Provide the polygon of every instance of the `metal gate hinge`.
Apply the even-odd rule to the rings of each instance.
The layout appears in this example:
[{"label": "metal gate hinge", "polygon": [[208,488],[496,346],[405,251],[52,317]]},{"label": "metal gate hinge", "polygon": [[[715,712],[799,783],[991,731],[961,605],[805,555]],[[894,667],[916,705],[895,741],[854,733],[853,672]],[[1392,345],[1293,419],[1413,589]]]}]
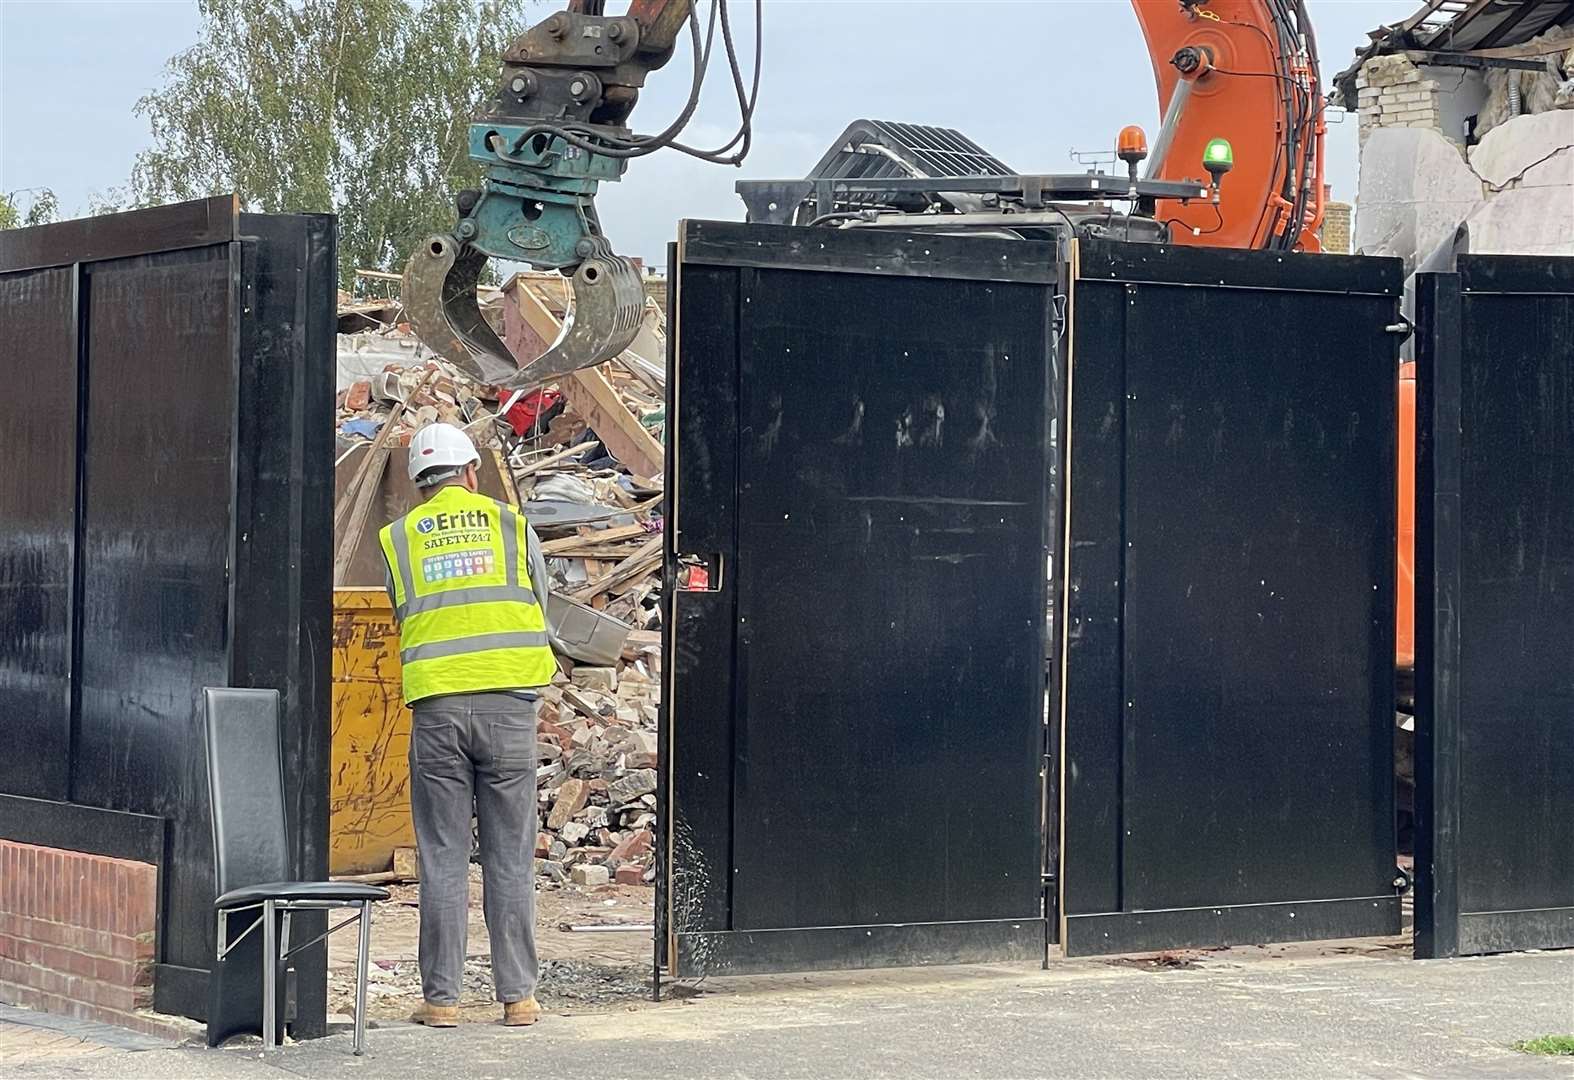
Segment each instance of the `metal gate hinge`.
[{"label": "metal gate hinge", "polygon": [[1384,327],[1385,333],[1401,335],[1408,338],[1414,331],[1414,324],[1407,318],[1401,315],[1398,322],[1389,324]]}]

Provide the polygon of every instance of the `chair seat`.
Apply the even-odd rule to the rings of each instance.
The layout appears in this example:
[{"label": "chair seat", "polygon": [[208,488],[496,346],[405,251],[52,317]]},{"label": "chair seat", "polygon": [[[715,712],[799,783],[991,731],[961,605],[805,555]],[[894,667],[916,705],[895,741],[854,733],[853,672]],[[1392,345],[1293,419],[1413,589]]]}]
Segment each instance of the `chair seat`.
[{"label": "chair seat", "polygon": [[257,904],[267,900],[312,900],[345,901],[386,900],[390,894],[387,889],[359,883],[324,881],[314,882],[284,881],[251,885],[231,890],[215,899],[215,907],[220,910]]}]

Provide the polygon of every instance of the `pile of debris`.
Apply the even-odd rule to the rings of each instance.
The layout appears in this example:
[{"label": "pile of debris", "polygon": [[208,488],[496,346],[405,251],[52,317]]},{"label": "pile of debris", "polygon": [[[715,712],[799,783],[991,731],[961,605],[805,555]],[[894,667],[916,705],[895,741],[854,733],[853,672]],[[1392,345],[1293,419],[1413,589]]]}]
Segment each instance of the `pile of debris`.
[{"label": "pile of debris", "polygon": [[428,355],[407,366],[391,360],[374,377],[356,380],[339,393],[336,427],[342,454],[355,448],[358,440],[375,440],[386,425],[393,425],[384,442],[389,445],[407,445],[415,432],[431,423],[442,422],[465,428],[479,447],[498,447],[496,392],[474,385],[445,360]]},{"label": "pile of debris", "polygon": [[536,844],[537,870],[546,881],[570,880],[579,885],[639,884],[653,879],[657,736],[661,659],[659,631],[642,630],[629,633],[616,667],[575,666],[567,678],[544,690],[538,716],[538,792],[542,823]]},{"label": "pile of debris", "polygon": [[[657,297],[665,297],[665,281],[651,278],[645,322],[629,350],[609,363],[565,375],[543,385],[510,390],[477,382],[426,347],[413,334],[397,298],[365,299],[341,293],[339,306],[337,431],[341,455],[382,435],[385,445],[406,445],[419,428],[440,420],[466,429],[478,446],[505,449],[515,469],[524,468],[529,452],[577,446],[594,438],[626,473],[658,483],[663,470],[665,319]],[[499,288],[480,287],[477,305],[517,356],[539,356],[556,336],[570,307],[567,281],[557,274],[521,273]],[[372,281],[392,277],[381,272],[356,271]]]},{"label": "pile of debris", "polygon": [[[431,422],[459,425],[499,465],[501,490],[486,492],[519,504],[541,543],[550,573],[549,621],[561,648],[562,675],[541,695],[538,782],[544,824],[536,851],[544,879],[638,884],[651,876],[656,777],[664,468],[665,325],[659,302],[665,283],[656,279],[642,331],[628,351],[609,363],[564,375],[544,385],[509,390],[479,383],[422,345],[409,328],[397,298],[340,296],[337,422],[340,462],[358,453],[384,456]],[[480,289],[479,306],[518,357],[540,356],[566,316],[568,285],[558,274],[518,274],[500,289]],[[370,498],[355,499],[355,490],[378,483],[373,467],[366,482],[341,492],[335,519],[343,549],[363,542],[353,521],[370,513]],[[360,271],[367,285],[392,289],[393,275]],[[346,549],[335,568],[351,564]]]}]

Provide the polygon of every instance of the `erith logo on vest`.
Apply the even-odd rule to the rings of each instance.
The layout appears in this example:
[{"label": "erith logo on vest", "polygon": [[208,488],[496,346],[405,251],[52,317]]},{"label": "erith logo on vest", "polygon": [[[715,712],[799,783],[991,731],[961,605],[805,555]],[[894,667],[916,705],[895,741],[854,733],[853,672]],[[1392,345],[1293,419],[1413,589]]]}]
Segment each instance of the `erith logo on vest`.
[{"label": "erith logo on vest", "polygon": [[436,530],[448,531],[454,529],[478,529],[487,527],[488,523],[485,512],[477,509],[454,513],[440,513],[432,517],[425,517],[416,523],[416,530],[422,534],[428,534]]}]

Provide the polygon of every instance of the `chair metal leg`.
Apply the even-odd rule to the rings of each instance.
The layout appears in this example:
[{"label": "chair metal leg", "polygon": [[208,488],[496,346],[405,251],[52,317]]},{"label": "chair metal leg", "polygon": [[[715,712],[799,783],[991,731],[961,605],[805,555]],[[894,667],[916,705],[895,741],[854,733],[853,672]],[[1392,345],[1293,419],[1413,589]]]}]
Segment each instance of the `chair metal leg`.
[{"label": "chair metal leg", "polygon": [[275,1048],[276,1018],[276,992],[278,948],[276,938],[275,903],[272,899],[263,902],[263,1005],[262,1030],[263,1048],[265,1052]]},{"label": "chair metal leg", "polygon": [[291,945],[291,909],[288,902],[284,902],[280,916],[281,930],[278,947],[278,953],[279,961],[275,968],[287,979],[288,975],[288,958]]},{"label": "chair metal leg", "polygon": [[371,902],[361,901],[358,932],[357,978],[353,1044],[353,1053],[358,1056],[364,1054],[366,1010],[368,977]]}]

